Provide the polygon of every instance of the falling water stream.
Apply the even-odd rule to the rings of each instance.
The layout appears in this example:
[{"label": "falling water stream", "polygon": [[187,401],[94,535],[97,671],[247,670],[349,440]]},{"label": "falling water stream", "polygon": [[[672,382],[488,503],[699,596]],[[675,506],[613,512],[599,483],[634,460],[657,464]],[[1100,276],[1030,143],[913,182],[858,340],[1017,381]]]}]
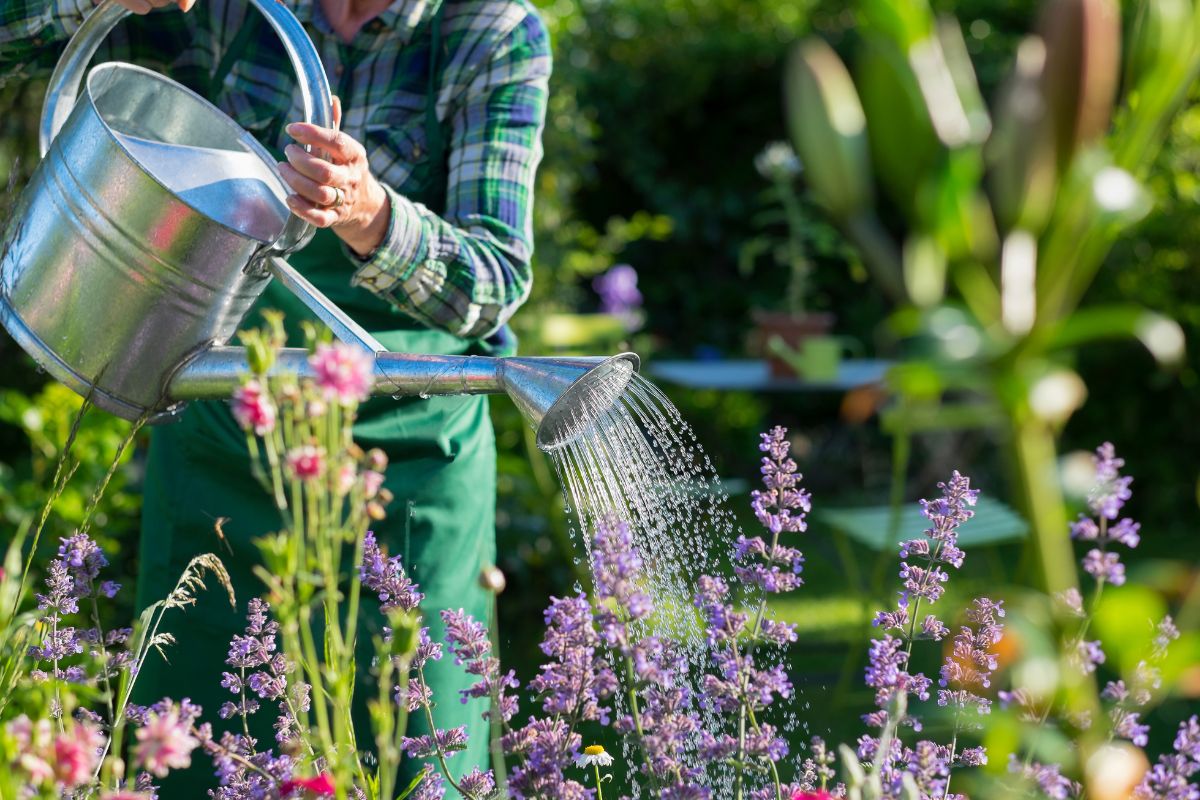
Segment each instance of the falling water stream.
[{"label": "falling water stream", "polygon": [[[631,371],[579,399],[572,411],[571,437],[548,451],[566,495],[573,537],[580,541],[591,565],[591,540],[598,523],[612,514],[628,523],[634,547],[643,562],[645,587],[654,602],[656,612],[633,633],[667,638],[679,644],[688,664],[687,685],[705,728],[714,734],[731,731],[735,721],[708,711],[701,702],[703,675],[713,669],[703,621],[691,602],[700,575],[730,577],[729,554],[740,530],[719,477],[693,431],[670,400],[651,383]],[[691,764],[703,769],[714,797],[731,796],[732,771],[727,766],[707,764],[692,752]],[[797,726],[797,716],[788,703],[769,714],[784,734]],[[760,668],[780,661],[780,652],[762,651],[757,656]],[[630,742],[624,742],[625,761],[631,768],[638,758]]]}]

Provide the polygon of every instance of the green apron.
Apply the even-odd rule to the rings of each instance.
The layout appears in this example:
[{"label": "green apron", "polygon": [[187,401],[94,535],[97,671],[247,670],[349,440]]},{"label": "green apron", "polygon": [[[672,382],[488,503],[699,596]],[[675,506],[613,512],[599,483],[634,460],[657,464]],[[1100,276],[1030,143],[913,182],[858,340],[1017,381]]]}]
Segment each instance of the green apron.
[{"label": "green apron", "polygon": [[[261,592],[261,581],[251,572],[260,559],[252,540],[282,526],[271,501],[251,475],[244,436],[223,401],[190,403],[179,422],[152,430],[146,476],[138,588],[139,608],[165,597],[192,556],[213,551],[223,559],[237,592],[238,610],[233,613],[222,589],[211,581],[193,608],[169,611],[162,627],[176,637],[164,660],[152,654],[138,679],[136,700],[144,704],[166,696],[187,697],[203,705],[216,730],[240,730],[240,720],[220,721],[216,709],[234,696],[219,686],[231,636],[242,631],[247,600]],[[495,562],[496,444],[485,397],[375,398],[363,404],[353,432],[362,448],[380,447],[390,458],[384,485],[395,495],[386,519],[372,528],[391,554],[398,554],[426,597],[422,607],[434,641],[442,641],[441,609],[460,608],[489,623],[492,602],[477,580],[481,567]],[[355,268],[331,231],[321,230],[305,249],[289,258],[290,263],[392,351],[429,354],[493,354],[485,343],[426,328],[373,295],[348,283]],[[439,729],[466,725],[471,747],[448,762],[460,775],[488,764],[486,698],[463,704],[458,693],[474,681],[448,656],[425,669],[437,703],[433,716]],[[376,691],[369,673],[371,636],[383,623],[376,604],[369,605],[361,631],[355,713],[359,748],[374,750],[365,703]],[[197,754],[197,766],[166,779],[163,797],[202,797],[212,784],[207,759]],[[272,284],[256,308],[282,310],[292,337],[311,313],[285,289]],[[425,192],[411,197],[438,210],[445,202],[445,150]],[[263,749],[273,745],[274,704],[264,703],[250,728]],[[443,148],[443,135],[431,108],[426,114],[431,151]],[[411,716],[409,736],[429,732],[422,715]],[[399,787],[420,770],[421,763],[408,763]],[[253,313],[247,326],[260,322]],[[222,537],[214,529],[220,518]]]}]

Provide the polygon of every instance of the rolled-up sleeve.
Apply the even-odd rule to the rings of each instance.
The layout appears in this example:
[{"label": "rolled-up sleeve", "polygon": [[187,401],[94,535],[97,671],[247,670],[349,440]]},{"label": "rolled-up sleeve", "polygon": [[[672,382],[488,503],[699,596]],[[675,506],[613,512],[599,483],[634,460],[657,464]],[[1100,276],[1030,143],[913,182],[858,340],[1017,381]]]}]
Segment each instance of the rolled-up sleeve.
[{"label": "rolled-up sleeve", "polygon": [[9,80],[27,78],[48,71],[56,61],[62,43],[72,35],[93,8],[92,0],[8,0],[0,3],[0,86]]},{"label": "rolled-up sleeve", "polygon": [[545,118],[551,62],[549,35],[539,17],[531,10],[502,38],[465,87],[455,107],[450,141],[446,211],[442,216],[386,187],[391,201],[390,226],[380,247],[357,270],[352,281],[391,301],[404,312],[428,325],[467,338],[484,338],[500,328],[528,297],[531,281],[533,184],[542,153],[541,136]]}]

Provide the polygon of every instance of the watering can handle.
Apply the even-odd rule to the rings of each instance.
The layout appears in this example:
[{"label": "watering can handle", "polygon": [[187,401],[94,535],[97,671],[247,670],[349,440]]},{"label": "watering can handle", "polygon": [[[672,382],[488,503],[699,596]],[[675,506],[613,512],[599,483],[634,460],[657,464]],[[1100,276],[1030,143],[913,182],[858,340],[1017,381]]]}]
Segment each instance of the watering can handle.
[{"label": "watering can handle", "polygon": [[[43,108],[39,133],[40,154],[44,157],[52,141],[68,117],[78,97],[85,71],[101,42],[124,17],[131,12],[111,0],[104,0],[85,20],[68,43],[52,75]],[[328,80],[319,56],[300,22],[279,0],[249,0],[262,13],[281,40],[299,79],[305,121],[323,127],[332,127],[332,100]],[[285,253],[294,251],[304,246],[314,233],[312,226],[292,214],[273,249]]]}]

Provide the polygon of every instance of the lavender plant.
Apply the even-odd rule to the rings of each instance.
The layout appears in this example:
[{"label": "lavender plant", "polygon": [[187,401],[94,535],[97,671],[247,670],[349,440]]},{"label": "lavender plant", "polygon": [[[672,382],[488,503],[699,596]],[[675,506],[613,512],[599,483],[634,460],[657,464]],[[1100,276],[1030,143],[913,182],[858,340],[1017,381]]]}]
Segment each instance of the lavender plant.
[{"label": "lavender plant", "polygon": [[[1109,549],[1118,544],[1131,550],[1140,543],[1140,524],[1121,512],[1132,497],[1132,477],[1120,474],[1126,462],[1117,456],[1113,445],[1105,441],[1093,453],[1094,481],[1087,498],[1087,514],[1081,514],[1070,526],[1070,537],[1090,546],[1080,561],[1081,570],[1092,578],[1095,586],[1087,603],[1079,591],[1071,588],[1055,596],[1058,607],[1076,626],[1066,640],[1066,668],[1081,676],[1091,676],[1108,660],[1100,640],[1089,639],[1093,618],[1106,586],[1122,586],[1127,578],[1117,550]],[[1143,722],[1143,715],[1161,686],[1161,667],[1170,645],[1180,634],[1171,616],[1166,616],[1157,623],[1150,651],[1129,676],[1107,681],[1100,693],[1106,729],[1102,738],[1106,744],[1122,739],[1142,748],[1148,744],[1149,726]],[[1030,789],[1054,800],[1084,796],[1083,784],[1064,775],[1061,765],[1039,763],[1030,748],[1020,757],[1013,755],[1008,768]],[[1073,711],[1023,686],[999,693],[1003,703],[1012,707],[1020,720],[1043,727],[1055,714],[1074,729],[1087,730],[1095,723],[1090,714]],[[1170,795],[1169,785],[1187,786],[1186,762],[1167,755],[1138,786],[1136,796],[1142,798],[1200,796],[1200,790],[1190,787],[1193,794]]]},{"label": "lavender plant", "polygon": [[916,797],[948,798],[965,796],[950,792],[953,770],[986,764],[986,752],[982,746],[963,747],[959,735],[978,726],[980,717],[991,712],[991,701],[982,692],[991,686],[991,674],[997,668],[995,649],[1003,634],[1003,603],[983,597],[974,600],[941,666],[936,695],[936,705],[953,711],[950,744],[923,739],[908,748],[898,734],[902,727],[922,731],[922,719],[909,711],[911,700],[930,701],[934,681],[910,668],[913,649],[917,641],[939,642],[949,636],[950,630],[934,613],[920,614],[922,602],[930,608],[943,597],[950,570],[961,568],[966,555],[957,543],[959,527],[973,517],[979,491],[970,487],[970,479],[955,471],[948,482],[940,483],[941,498],[920,501],[923,515],[931,522],[923,537],[900,544],[902,587],[895,610],[878,612],[874,624],[886,633],[871,642],[864,682],[875,691],[876,710],[862,717],[870,727],[883,729],[880,736],[865,735],[858,740],[857,758],[873,767],[850,790],[866,796],[885,798]]}]

